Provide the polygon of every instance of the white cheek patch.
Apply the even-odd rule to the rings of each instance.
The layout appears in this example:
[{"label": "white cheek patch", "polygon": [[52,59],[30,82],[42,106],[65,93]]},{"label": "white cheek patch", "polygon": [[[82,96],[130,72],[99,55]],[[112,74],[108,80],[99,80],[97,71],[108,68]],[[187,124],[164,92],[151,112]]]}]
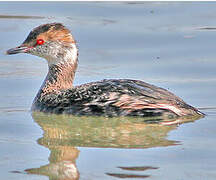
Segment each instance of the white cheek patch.
[{"label": "white cheek patch", "polygon": [[[46,59],[48,63],[49,66],[55,64],[61,63],[74,64],[77,62],[78,56],[78,49],[76,45],[77,44],[70,44],[70,46],[66,48],[64,48],[64,45],[59,42],[57,43],[48,43],[45,45],[38,47],[31,52],[29,52],[33,55],[35,55]],[[60,53],[60,57],[59,55]]]},{"label": "white cheek patch", "polygon": [[76,45],[77,44],[71,44],[72,50],[68,51],[66,54],[65,60],[66,59],[68,61],[72,61],[73,64],[76,63],[78,56],[78,49]]}]

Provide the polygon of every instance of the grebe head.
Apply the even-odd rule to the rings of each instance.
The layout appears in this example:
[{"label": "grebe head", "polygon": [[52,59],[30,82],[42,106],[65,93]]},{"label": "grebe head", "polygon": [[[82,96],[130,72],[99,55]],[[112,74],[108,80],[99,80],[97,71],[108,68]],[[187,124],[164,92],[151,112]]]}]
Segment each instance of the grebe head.
[{"label": "grebe head", "polygon": [[28,36],[24,42],[19,46],[15,48],[9,49],[6,53],[10,55],[13,54],[22,53],[26,53],[34,55],[45,58],[48,62],[49,66],[54,64],[63,63],[71,63],[75,64],[77,60],[78,52],[75,41],[69,30],[60,23],[49,23],[51,24],[47,24],[41,25],[33,29]]}]

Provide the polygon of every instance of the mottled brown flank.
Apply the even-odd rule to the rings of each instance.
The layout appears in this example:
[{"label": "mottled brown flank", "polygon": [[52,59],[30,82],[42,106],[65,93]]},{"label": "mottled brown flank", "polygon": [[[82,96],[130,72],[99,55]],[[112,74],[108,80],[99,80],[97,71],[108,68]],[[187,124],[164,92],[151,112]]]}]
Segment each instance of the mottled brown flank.
[{"label": "mottled brown flank", "polygon": [[[163,118],[173,118],[185,115],[202,115],[198,110],[183,102],[178,98],[165,90],[140,81],[126,79],[110,80],[106,80],[84,84],[80,86],[70,87],[62,91],[59,90],[68,86],[61,83],[64,78],[58,75],[60,71],[56,71],[56,75],[49,76],[51,79],[45,80],[45,84],[36,97],[31,110],[60,114],[88,115],[94,116],[103,115],[110,117],[119,116],[130,116],[153,117],[160,116]],[[162,94],[169,94],[168,96],[161,99]],[[157,90],[161,92],[159,96]]]},{"label": "mottled brown flank", "polygon": [[[119,94],[115,92],[113,92],[109,94],[109,100],[112,101],[116,101],[113,105],[120,108],[125,110],[129,113],[133,112],[134,110],[153,109],[162,109],[167,110],[172,112],[178,116],[182,116],[187,114],[193,114],[193,111],[197,109],[192,109],[188,108],[188,109],[184,107],[180,107],[175,101],[172,101],[172,105],[169,101],[165,100],[162,101],[165,103],[161,103],[161,100],[153,102],[152,101],[152,100],[138,96],[133,96],[126,94],[119,96]],[[117,98],[117,102],[116,100]]]},{"label": "mottled brown flank", "polygon": [[[129,112],[131,112],[135,110],[141,110],[147,108],[145,109],[149,108],[149,109],[154,107],[152,106],[151,105],[147,100],[145,101],[141,100],[143,99],[138,99],[141,97],[137,97],[137,98],[133,96],[131,96],[127,94],[125,94],[121,95],[118,99],[119,100],[112,105],[114,105],[122,109],[124,109],[128,111]],[[118,94],[113,92],[113,93],[110,94],[110,99],[111,101],[115,99],[119,96]]]},{"label": "mottled brown flank", "polygon": [[50,93],[57,93],[57,94],[62,90],[64,90],[69,89],[73,87],[73,83],[76,69],[77,67],[77,63],[73,64],[74,65],[66,63],[64,64],[57,64],[55,68],[56,68],[56,73],[55,75],[56,77],[52,79],[52,81],[51,82],[49,78],[53,76],[52,72],[49,72],[47,76],[48,78],[46,83],[43,89],[42,88],[43,94],[43,96]]},{"label": "mottled brown flank", "polygon": [[120,107],[123,109],[141,109],[146,108],[148,107],[148,103],[135,98],[130,96],[126,94],[124,94],[121,96],[120,97],[116,103],[114,103],[115,106]]}]

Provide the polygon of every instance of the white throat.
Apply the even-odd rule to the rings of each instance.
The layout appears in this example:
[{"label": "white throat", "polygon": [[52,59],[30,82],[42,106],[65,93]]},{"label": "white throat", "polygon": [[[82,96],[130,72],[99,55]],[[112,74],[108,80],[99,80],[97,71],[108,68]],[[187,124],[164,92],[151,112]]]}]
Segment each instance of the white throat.
[{"label": "white throat", "polygon": [[[77,44],[70,44],[70,47],[66,48],[59,53],[60,52],[54,52],[55,49],[53,49],[52,55],[53,54],[55,55],[51,57],[52,56],[43,56],[47,61],[49,66],[53,65],[62,64],[76,64],[78,59],[78,49],[76,45]],[[57,47],[54,48],[62,48],[61,47],[61,46]]]}]

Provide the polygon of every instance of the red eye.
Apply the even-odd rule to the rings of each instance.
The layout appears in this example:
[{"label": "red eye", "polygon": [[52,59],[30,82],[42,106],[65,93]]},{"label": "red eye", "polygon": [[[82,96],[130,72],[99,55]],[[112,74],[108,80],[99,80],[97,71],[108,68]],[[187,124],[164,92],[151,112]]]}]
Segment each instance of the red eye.
[{"label": "red eye", "polygon": [[44,44],[44,40],[42,39],[38,39],[37,41],[37,45],[41,45]]}]

